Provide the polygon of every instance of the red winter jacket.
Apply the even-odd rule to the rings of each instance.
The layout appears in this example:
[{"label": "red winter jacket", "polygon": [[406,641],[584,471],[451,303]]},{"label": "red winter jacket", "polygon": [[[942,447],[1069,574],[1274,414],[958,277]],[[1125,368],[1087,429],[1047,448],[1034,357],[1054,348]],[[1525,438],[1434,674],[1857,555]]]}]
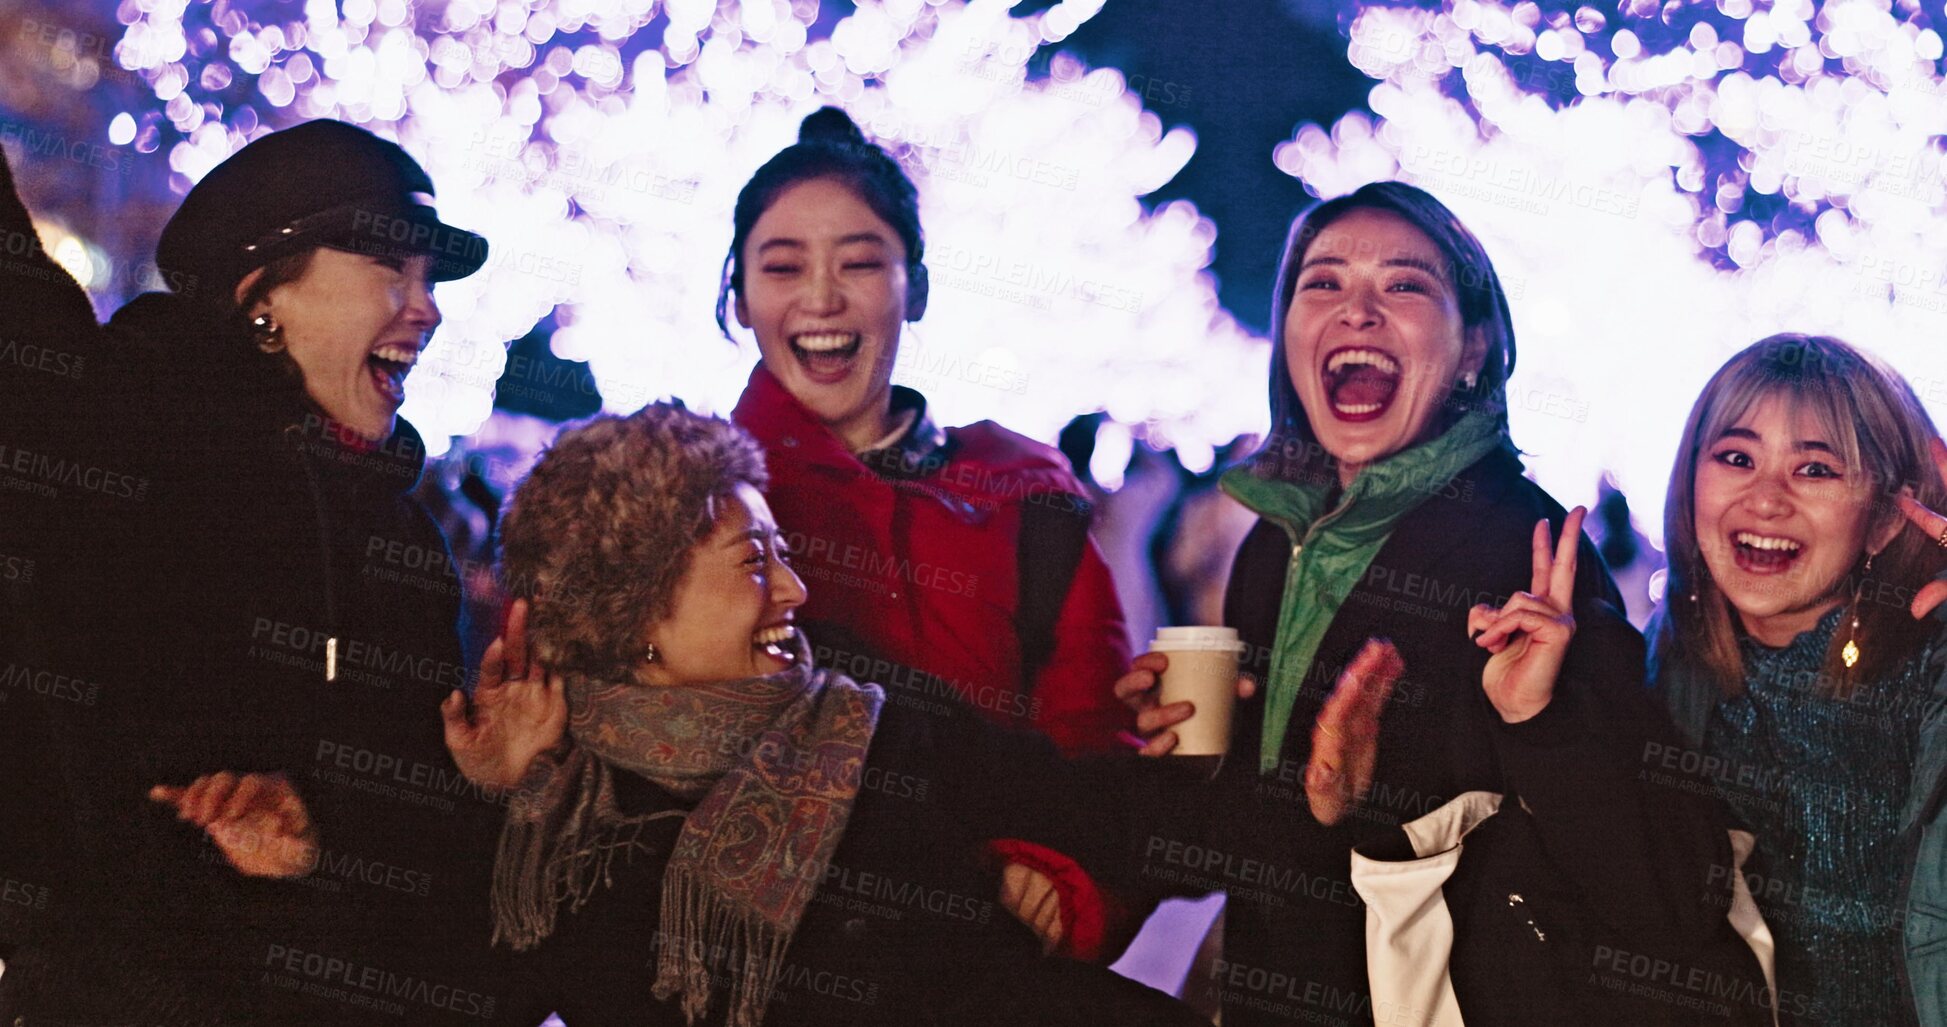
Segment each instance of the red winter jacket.
[{"label": "red winter jacket", "polygon": [[920,407],[913,428],[893,448],[856,456],[759,364],[732,416],[766,448],[771,481],[768,498],[811,595],[800,613],[820,663],[887,687],[889,699],[922,703],[954,693],[998,723],[1038,727],[1066,753],[1110,750],[1133,717],[1113,696],[1113,681],[1129,664],[1122,614],[1108,570],[1093,541],[1083,536],[1074,572],[1059,603],[1045,660],[1024,668],[1020,537],[1024,521],[1035,531],[1080,530],[1087,513],[1085,493],[1058,452],[987,421],[941,432],[926,418],[922,396],[900,387],[894,405]]}]

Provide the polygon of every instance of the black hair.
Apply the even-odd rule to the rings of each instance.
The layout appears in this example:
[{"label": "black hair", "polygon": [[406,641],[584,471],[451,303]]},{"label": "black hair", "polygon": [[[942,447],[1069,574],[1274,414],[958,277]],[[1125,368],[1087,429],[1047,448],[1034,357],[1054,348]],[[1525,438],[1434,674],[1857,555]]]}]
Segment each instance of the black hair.
[{"label": "black hair", "polygon": [[1515,366],[1516,346],[1510,310],[1504,290],[1482,244],[1443,203],[1426,191],[1409,184],[1389,181],[1369,183],[1349,194],[1315,204],[1294,220],[1285,245],[1274,292],[1271,325],[1272,354],[1269,389],[1272,427],[1262,447],[1250,458],[1253,462],[1270,459],[1281,476],[1308,470],[1291,465],[1289,454],[1305,456],[1299,463],[1310,463],[1320,451],[1286,366],[1284,336],[1289,308],[1305,253],[1326,227],[1355,210],[1374,209],[1397,214],[1429,238],[1441,254],[1448,278],[1456,293],[1463,330],[1481,332],[1486,345],[1485,360],[1473,388],[1456,385],[1444,412],[1449,424],[1471,410],[1484,409],[1497,414],[1503,435],[1508,429],[1505,386]]},{"label": "black hair", "polygon": [[927,291],[923,234],[920,223],[917,190],[898,163],[882,149],[868,140],[850,116],[837,107],[825,106],[807,116],[801,124],[797,142],[778,153],[759,168],[739,193],[733,212],[733,236],[725,262],[716,309],[717,324],[728,338],[728,315],[731,292],[742,293],[745,277],[743,249],[756,222],[786,189],[805,181],[828,178],[844,185],[898,233],[906,252],[909,317],[916,317]]},{"label": "black hair", "polygon": [[[280,256],[261,266],[262,275],[235,301],[235,313],[245,320],[249,319],[251,310],[264,300],[274,289],[297,280],[303,276],[309,267],[317,247],[307,247],[296,252]],[[234,292],[236,282],[220,297],[219,301],[230,300]]]}]

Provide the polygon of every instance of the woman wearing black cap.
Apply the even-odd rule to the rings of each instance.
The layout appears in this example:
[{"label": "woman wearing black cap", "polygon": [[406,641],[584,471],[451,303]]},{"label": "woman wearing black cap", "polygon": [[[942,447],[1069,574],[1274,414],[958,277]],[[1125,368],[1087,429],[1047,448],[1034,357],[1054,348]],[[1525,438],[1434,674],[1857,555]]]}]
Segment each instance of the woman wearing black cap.
[{"label": "woman wearing black cap", "polygon": [[[40,908],[1,940],[0,1007],[32,1024],[220,1024],[417,1023],[490,1014],[494,1000],[470,978],[464,950],[437,938],[477,888],[444,853],[491,821],[489,798],[464,783],[443,754],[435,707],[466,676],[457,633],[461,593],[438,528],[409,494],[420,473],[424,443],[397,415],[405,378],[440,320],[430,283],[469,275],[485,261],[485,240],[438,221],[427,175],[401,148],[353,126],[320,120],[261,138],[226,160],[191,191],[162,234],[156,264],[174,290],[140,296],[99,327],[80,288],[34,245],[16,247],[0,271],[0,335],[81,370],[64,376],[18,360],[0,369],[0,445],[6,448],[0,536],[38,568],[33,588],[8,593],[5,664],[24,681],[68,684],[11,689],[1,780],[3,817],[0,877],[33,883]],[[33,227],[0,163],[0,234],[32,240]]]}]

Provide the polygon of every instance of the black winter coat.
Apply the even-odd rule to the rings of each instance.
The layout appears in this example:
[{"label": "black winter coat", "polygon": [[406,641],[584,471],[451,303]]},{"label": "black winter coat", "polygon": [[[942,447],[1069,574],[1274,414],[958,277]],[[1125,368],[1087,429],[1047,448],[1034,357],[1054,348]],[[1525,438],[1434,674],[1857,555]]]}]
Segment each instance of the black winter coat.
[{"label": "black winter coat", "polygon": [[[468,675],[458,639],[460,588],[438,528],[408,493],[419,477],[424,448],[407,425],[373,452],[354,451],[335,440],[283,358],[263,355],[184,296],[144,295],[98,327],[79,288],[45,257],[33,252],[0,268],[0,337],[41,355],[0,365],[1,549],[31,562],[32,580],[8,594],[0,688],[0,876],[35,888],[32,915],[1,922],[0,1006],[34,1024],[310,1024],[438,1021],[479,1003],[478,954],[454,939],[484,879],[460,854],[485,849],[497,809],[462,780],[443,749],[437,703]],[[145,797],[148,789],[218,771],[282,773],[296,785],[319,832],[321,865],[302,881],[249,880],[232,870],[205,836]],[[9,181],[0,181],[0,233],[32,232]],[[323,673],[329,638],[338,639],[335,681]]]},{"label": "black winter coat", "polygon": [[[1472,789],[1517,793],[1534,811],[1544,847],[1579,905],[1649,950],[1682,953],[1724,944],[1728,847],[1723,825],[1702,795],[1643,782],[1645,746],[1672,742],[1674,729],[1644,688],[1641,637],[1618,614],[1620,599],[1591,543],[1581,545],[1576,586],[1578,633],[1555,698],[1542,714],[1522,724],[1504,724],[1485,697],[1480,678],[1488,655],[1467,637],[1467,613],[1477,603],[1499,604],[1531,584],[1530,538],[1536,520],[1546,517],[1559,529],[1565,511],[1522,473],[1514,454],[1496,450],[1402,519],[1331,623],[1300,695],[1274,771],[1259,775],[1262,699],[1239,704],[1230,752],[1214,784],[1187,796],[1168,792],[1148,801],[1170,818],[1142,841],[1139,877],[1153,891],[1228,891],[1223,958],[1213,971],[1226,1025],[1409,1023],[1413,1011],[1372,1009],[1366,982],[1363,903],[1350,885],[1349,850]],[[1340,673],[1367,639],[1385,637],[1397,646],[1407,668],[1382,715],[1373,785],[1368,797],[1335,827],[1322,828],[1310,815],[1303,787],[1313,724]],[[1247,642],[1246,670],[1267,675],[1293,542],[1280,527],[1261,520],[1241,544],[1227,588],[1225,620]],[[1529,1004],[1512,992],[1485,1022],[1504,1023]],[[1648,1023],[1618,1010],[1614,1023]]]},{"label": "black winter coat", "polygon": [[[1088,864],[1129,827],[1092,770],[1061,761],[1046,738],[989,725],[961,704],[904,702],[895,693],[881,717],[847,829],[793,939],[764,1027],[883,1025],[890,1027],[1194,1025],[1201,1021],[1173,999],[1102,968],[1041,955],[1037,939],[998,904],[998,870],[982,857],[986,840],[1022,838],[1060,850]],[[509,986],[521,993],[512,1022],[527,1024],[557,1010],[569,1027],[684,1027],[681,1011],[653,997],[663,870],[682,821],[672,818],[651,823],[627,863],[618,857],[611,886],[600,887],[580,911],[560,913],[556,933],[530,952],[507,957]],[[682,807],[674,798],[638,775],[618,774],[619,797],[627,812],[645,814]],[[720,1023],[726,999],[714,994],[708,1023]]]}]

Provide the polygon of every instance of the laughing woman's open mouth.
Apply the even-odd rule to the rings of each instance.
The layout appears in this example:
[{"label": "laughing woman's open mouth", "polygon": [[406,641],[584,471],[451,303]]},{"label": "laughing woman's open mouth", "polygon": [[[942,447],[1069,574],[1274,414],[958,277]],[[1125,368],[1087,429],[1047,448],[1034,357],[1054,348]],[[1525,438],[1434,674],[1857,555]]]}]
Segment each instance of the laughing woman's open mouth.
[{"label": "laughing woman's open mouth", "polygon": [[402,402],[404,398],[403,383],[420,356],[421,350],[411,345],[394,343],[378,346],[368,354],[366,361],[374,386],[383,397],[395,404]]},{"label": "laughing woman's open mouth", "polygon": [[1398,393],[1401,380],[1401,366],[1398,360],[1380,350],[1367,347],[1351,347],[1333,351],[1327,358],[1322,375],[1324,391],[1333,415],[1341,421],[1358,423],[1379,419],[1390,409]]},{"label": "laughing woman's open mouth", "polygon": [[822,331],[796,334],[789,339],[792,354],[808,377],[821,384],[832,384],[842,380],[849,374],[862,348],[862,334],[854,331]]},{"label": "laughing woman's open mouth", "polygon": [[1804,544],[1794,539],[1741,530],[1732,532],[1730,538],[1732,554],[1738,568],[1748,573],[1771,575],[1786,573],[1793,567],[1804,552]]}]

